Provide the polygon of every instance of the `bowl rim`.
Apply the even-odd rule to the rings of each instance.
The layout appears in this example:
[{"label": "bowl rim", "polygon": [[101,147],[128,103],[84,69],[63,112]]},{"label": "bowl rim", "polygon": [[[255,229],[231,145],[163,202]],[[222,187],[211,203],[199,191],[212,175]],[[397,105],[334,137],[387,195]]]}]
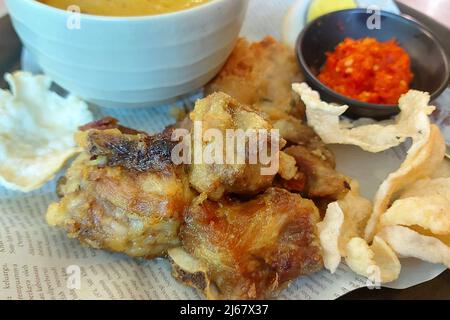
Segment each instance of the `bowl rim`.
[{"label": "bowl rim", "polygon": [[[377,109],[381,111],[394,110],[399,110],[398,104],[377,104],[360,101],[343,95],[330,88],[321,82],[313,73],[307,64],[303,55],[302,44],[306,34],[312,27],[316,21],[325,17],[340,13],[346,12],[350,14],[357,13],[363,13],[367,14],[367,9],[361,8],[354,8],[352,9],[345,9],[331,12],[321,16],[307,24],[299,35],[296,42],[295,47],[296,55],[301,67],[307,75],[305,76],[328,95],[344,102],[346,105],[360,108],[371,109]],[[393,13],[384,10],[380,10],[380,14],[389,18],[399,19],[408,24],[413,25],[427,35],[435,44],[440,53],[443,58],[446,76],[445,80],[441,84],[434,92],[430,92],[430,100],[432,101],[438,97],[448,86],[450,81],[450,64],[445,51],[440,42],[429,28],[411,17]]]},{"label": "bowl rim", "polygon": [[[134,16],[116,16],[96,15],[84,13],[79,13],[82,18],[92,21],[116,22],[120,23],[129,22],[142,22],[158,20],[166,20],[179,17],[193,15],[215,7],[221,4],[229,2],[229,0],[210,0],[210,1],[194,7],[182,10],[152,15]],[[21,1],[40,10],[47,10],[55,14],[65,16],[73,14],[72,12],[43,3],[37,0],[6,0],[6,2],[11,1]],[[241,1],[247,2],[250,0],[238,0]]]}]

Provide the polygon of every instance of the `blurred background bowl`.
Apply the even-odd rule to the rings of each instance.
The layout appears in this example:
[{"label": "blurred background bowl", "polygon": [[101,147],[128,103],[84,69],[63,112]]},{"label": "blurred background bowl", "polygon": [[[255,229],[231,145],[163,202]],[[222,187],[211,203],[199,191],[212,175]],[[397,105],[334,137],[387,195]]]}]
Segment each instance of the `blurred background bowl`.
[{"label": "blurred background bowl", "polygon": [[368,13],[366,9],[349,9],[330,13],[320,17],[308,24],[299,37],[296,46],[298,60],[309,84],[320,93],[322,98],[326,101],[349,105],[346,115],[356,118],[361,117],[369,117],[377,119],[387,118],[398,113],[399,109],[397,105],[384,105],[361,102],[342,95],[321,83],[316,77],[325,63],[326,59],[326,53],[334,51],[335,47],[347,37],[357,39],[371,36],[379,41],[385,41],[395,38],[401,47],[405,49],[411,58],[411,66],[414,78],[410,88],[418,90],[429,92],[432,100],[437,97],[447,88],[450,76],[449,63],[445,52],[439,42],[434,36],[429,29],[415,21],[389,12],[380,11],[381,28],[372,30],[367,27],[367,22],[372,13]]},{"label": "blurred background bowl", "polygon": [[162,15],[135,17],[106,17],[74,13],[54,8],[33,0],[5,0],[15,29],[24,45],[43,70],[47,74],[60,86],[70,92],[88,101],[101,106],[123,108],[151,106],[167,102],[201,87],[216,75],[233,49],[244,19],[249,0],[215,0],[191,9]]}]

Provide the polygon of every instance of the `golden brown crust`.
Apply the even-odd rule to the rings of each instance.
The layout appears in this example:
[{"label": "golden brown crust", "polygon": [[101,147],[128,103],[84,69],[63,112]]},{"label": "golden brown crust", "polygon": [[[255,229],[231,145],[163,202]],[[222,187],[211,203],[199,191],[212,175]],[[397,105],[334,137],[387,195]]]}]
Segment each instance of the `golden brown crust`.
[{"label": "golden brown crust", "polygon": [[252,106],[254,110],[261,113],[271,124],[274,129],[278,129],[281,137],[292,144],[303,145],[313,152],[321,152],[334,168],[334,157],[314,131],[305,122],[305,108],[298,95],[292,95],[291,86],[293,82],[301,82],[304,78],[300,72],[292,49],[269,37],[259,42],[250,43],[244,39],[239,39],[233,52],[221,72],[206,88],[206,93],[223,92],[231,96],[241,103]]},{"label": "golden brown crust", "polygon": [[178,233],[184,211],[191,201],[193,197],[184,167],[173,165],[170,160],[170,149],[168,140],[164,140],[164,136],[152,137],[145,134],[124,134],[116,128],[102,130],[90,129],[77,135],[78,143],[86,149],[74,162],[58,185],[58,192],[62,199],[57,203],[51,205],[47,213],[48,224],[64,228],[70,237],[76,238],[89,246],[127,254],[131,256],[150,258],[164,254],[166,250],[179,245]]},{"label": "golden brown crust", "polygon": [[292,280],[299,276],[312,273],[322,268],[321,249],[317,239],[316,224],[319,218],[318,211],[313,202],[282,189],[270,188],[264,194],[246,202],[238,201],[234,199],[224,199],[219,202],[213,202],[201,196],[195,200],[188,211],[180,234],[185,250],[208,268],[207,277],[217,287],[220,299],[261,299],[273,297]]}]

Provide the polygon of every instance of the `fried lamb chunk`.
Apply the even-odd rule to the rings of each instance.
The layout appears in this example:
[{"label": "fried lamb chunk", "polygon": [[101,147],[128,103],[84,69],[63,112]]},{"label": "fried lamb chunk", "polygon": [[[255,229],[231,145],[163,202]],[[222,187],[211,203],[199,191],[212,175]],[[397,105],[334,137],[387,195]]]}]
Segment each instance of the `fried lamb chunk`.
[{"label": "fried lamb chunk", "polygon": [[131,256],[151,258],[164,254],[168,248],[180,245],[178,234],[183,212],[190,203],[193,197],[183,166],[174,166],[170,160],[170,150],[173,144],[163,135],[153,137],[142,133],[132,134],[124,134],[120,128],[102,130],[94,129],[99,124],[92,124],[86,131],[78,133],[77,141],[84,150],[73,163],[58,188],[61,198],[59,202],[50,205],[47,214],[47,220],[50,225],[62,227],[70,237],[79,239],[83,243],[89,246],[127,254]]},{"label": "fried lamb chunk", "polygon": [[[281,138],[274,138],[275,146],[272,150],[271,123],[265,119],[253,108],[239,103],[231,97],[223,93],[214,93],[209,96],[197,102],[193,111],[190,115],[190,119],[194,125],[199,124],[201,132],[192,134],[192,146],[193,154],[200,152],[203,155],[216,144],[216,137],[207,137],[208,131],[213,130],[219,135],[218,139],[222,139],[223,143],[219,151],[223,157],[221,162],[208,163],[207,159],[198,162],[193,158],[189,171],[189,179],[192,186],[200,193],[207,193],[210,199],[218,200],[227,194],[237,194],[251,196],[263,192],[272,185],[275,176],[279,173],[286,178],[292,178],[297,170],[294,159],[281,151],[286,142]],[[240,146],[235,138],[231,143],[232,150],[228,148],[227,134],[240,131],[244,133],[251,129],[256,133],[260,130],[266,132],[268,136],[253,141],[246,135],[244,146]],[[261,163],[261,154],[257,148],[263,144],[267,145],[268,157],[279,161],[279,166],[273,166],[274,170],[266,173],[261,169],[269,167],[275,162],[266,165]],[[256,152],[257,159],[253,164],[249,156],[249,144],[253,142]],[[227,162],[230,152],[234,161]],[[240,156],[241,162],[237,162]]]},{"label": "fried lamb chunk", "polygon": [[180,233],[184,249],[168,250],[173,267],[173,275],[180,281],[201,290],[208,299],[265,299],[274,297],[293,280],[300,276],[314,273],[322,268],[322,258],[316,228],[319,217],[318,210],[312,201],[304,199],[299,195],[277,188],[270,188],[265,193],[247,201],[240,201],[230,198],[215,202],[206,199],[204,195],[197,197],[189,209]]}]

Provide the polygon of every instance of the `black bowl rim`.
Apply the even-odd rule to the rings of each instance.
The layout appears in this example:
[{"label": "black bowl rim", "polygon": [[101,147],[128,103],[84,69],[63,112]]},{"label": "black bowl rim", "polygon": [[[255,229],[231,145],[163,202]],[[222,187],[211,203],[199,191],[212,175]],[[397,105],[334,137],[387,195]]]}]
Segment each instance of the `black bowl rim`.
[{"label": "black bowl rim", "polygon": [[[399,110],[398,104],[392,104],[388,105],[384,104],[376,104],[364,102],[344,96],[325,85],[314,75],[305,61],[302,50],[302,44],[306,33],[319,19],[336,14],[346,12],[350,14],[357,13],[363,13],[367,14],[367,9],[361,8],[354,8],[335,11],[323,15],[307,24],[299,35],[296,42],[295,47],[297,58],[302,68],[306,73],[307,78],[311,81],[323,91],[330,96],[337,99],[337,102],[342,101],[347,105],[351,107],[355,107],[367,109],[377,109],[381,111],[392,111]],[[382,10],[380,10],[380,14],[389,18],[399,19],[412,25],[419,29],[435,42],[435,44],[440,53],[443,58],[445,70],[444,71],[447,75],[440,87],[430,94],[430,100],[432,101],[438,97],[448,87],[450,80],[450,63],[443,47],[438,39],[434,35],[432,31],[427,27],[413,18]]]}]

